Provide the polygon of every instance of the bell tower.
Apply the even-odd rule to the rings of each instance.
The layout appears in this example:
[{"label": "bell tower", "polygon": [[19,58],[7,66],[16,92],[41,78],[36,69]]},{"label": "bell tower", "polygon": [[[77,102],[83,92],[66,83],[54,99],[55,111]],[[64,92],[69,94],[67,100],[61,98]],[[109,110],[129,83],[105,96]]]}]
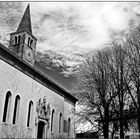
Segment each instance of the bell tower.
[{"label": "bell tower", "polygon": [[30,10],[30,6],[28,5],[23,16],[17,29],[16,32],[10,34],[10,39],[9,48],[14,54],[18,56],[22,59],[26,61],[28,64],[33,65],[35,60],[36,45],[37,39],[33,36],[32,32],[31,21]]}]

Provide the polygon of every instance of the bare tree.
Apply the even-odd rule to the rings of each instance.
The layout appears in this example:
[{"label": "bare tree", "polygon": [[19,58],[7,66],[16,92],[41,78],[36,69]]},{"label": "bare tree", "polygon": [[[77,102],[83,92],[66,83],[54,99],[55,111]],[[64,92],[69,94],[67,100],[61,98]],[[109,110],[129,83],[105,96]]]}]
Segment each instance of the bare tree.
[{"label": "bare tree", "polygon": [[[86,60],[80,67],[78,76],[78,80],[79,82],[75,93],[79,99],[79,105],[82,106],[78,113],[76,114],[80,116],[80,119],[90,122],[95,128],[96,125],[100,131],[101,129],[104,135],[104,138],[108,138],[109,128],[109,124],[113,124],[114,129],[112,129],[112,138],[116,130],[116,122],[112,122],[117,119],[119,123],[117,125],[120,129],[120,138],[124,138],[125,113],[125,111],[131,109],[129,108],[132,103],[132,95],[128,94],[128,87],[130,72],[130,70],[128,66],[127,57],[127,52],[122,44],[120,44],[113,42],[110,47],[100,51],[98,51]],[[95,122],[95,120],[98,120],[98,126]]]},{"label": "bare tree", "polygon": [[[113,101],[117,94],[114,90],[114,85],[112,85],[112,81],[110,69],[110,60],[111,55],[110,54],[111,52],[107,49],[108,50],[104,50],[96,52],[93,56],[89,57],[80,67],[79,71],[78,80],[79,81],[78,86],[76,90],[76,94],[78,98],[79,96],[79,105],[83,106],[82,107],[81,110],[76,114],[80,116],[80,118],[89,122],[95,127],[95,126],[99,127],[97,128],[103,132],[104,138],[108,138],[109,136],[109,124],[111,115],[112,107],[111,105],[112,99]],[[97,124],[94,120],[98,121],[98,126]]]},{"label": "bare tree", "polygon": [[140,134],[140,33],[139,28],[137,28],[131,32],[131,33],[127,38],[127,40],[125,44],[125,48],[127,52],[127,64],[129,68],[129,78],[127,80],[128,82],[126,84],[128,92],[130,95],[133,102],[133,104],[135,107],[135,109],[137,113],[137,121],[139,132]]},{"label": "bare tree", "polygon": [[127,62],[126,56],[126,52],[123,46],[115,43],[113,43],[112,52],[112,66],[110,66],[111,70],[110,69],[113,84],[114,88],[114,89],[117,94],[116,99],[118,100],[114,103],[116,104],[115,106],[119,108],[116,110],[119,115],[118,117],[119,121],[120,131],[120,138],[124,138],[124,112],[130,103],[129,99],[130,97],[127,92],[126,87],[126,80],[129,75],[128,68],[126,65],[126,60]]}]

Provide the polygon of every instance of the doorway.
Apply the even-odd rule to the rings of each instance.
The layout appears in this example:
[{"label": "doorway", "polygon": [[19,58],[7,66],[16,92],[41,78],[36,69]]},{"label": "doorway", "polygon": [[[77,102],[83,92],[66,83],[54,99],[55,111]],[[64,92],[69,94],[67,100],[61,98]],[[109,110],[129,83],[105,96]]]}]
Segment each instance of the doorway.
[{"label": "doorway", "polygon": [[43,121],[39,121],[38,125],[38,129],[37,138],[40,139],[45,138],[43,137],[44,135],[44,127],[45,125]]}]

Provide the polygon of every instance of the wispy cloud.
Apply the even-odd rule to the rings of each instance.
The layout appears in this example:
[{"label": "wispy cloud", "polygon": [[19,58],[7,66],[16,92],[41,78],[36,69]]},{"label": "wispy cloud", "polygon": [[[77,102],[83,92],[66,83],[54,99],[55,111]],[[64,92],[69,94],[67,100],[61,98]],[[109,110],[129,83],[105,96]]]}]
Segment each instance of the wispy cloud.
[{"label": "wispy cloud", "polygon": [[[39,38],[43,40],[42,42],[39,42],[38,49],[43,50],[48,48],[48,46],[50,50],[52,48],[58,51],[68,52],[72,53],[76,53],[76,47],[78,52],[89,49],[89,50],[94,49],[100,47],[105,43],[110,40],[111,31],[118,31],[127,30],[129,27],[129,23],[130,19],[134,18],[134,11],[136,12],[138,8],[138,4],[134,3],[108,2],[96,3],[98,2],[88,3],[84,2],[72,3],[66,2],[68,3],[56,3],[32,3],[32,11],[38,21],[39,22],[33,22],[38,24],[39,29],[36,33],[38,34]],[[45,47],[43,46],[48,45]],[[39,17],[40,14],[40,19]]]},{"label": "wispy cloud", "polygon": [[[112,33],[122,31],[128,30],[130,25],[130,20],[135,22],[134,23],[139,25],[140,19],[139,21],[140,11],[140,2],[72,2],[30,2],[33,32],[38,39],[37,48],[38,51],[44,52],[47,50],[52,50],[66,57],[66,63],[68,67],[67,71],[64,73],[72,73],[73,69],[81,62],[85,59],[88,53],[96,49],[104,47],[104,44],[110,41]],[[15,29],[16,31],[17,26],[26,7],[28,3],[24,2],[1,2],[0,11],[0,39],[4,44],[9,37],[8,34]]]}]

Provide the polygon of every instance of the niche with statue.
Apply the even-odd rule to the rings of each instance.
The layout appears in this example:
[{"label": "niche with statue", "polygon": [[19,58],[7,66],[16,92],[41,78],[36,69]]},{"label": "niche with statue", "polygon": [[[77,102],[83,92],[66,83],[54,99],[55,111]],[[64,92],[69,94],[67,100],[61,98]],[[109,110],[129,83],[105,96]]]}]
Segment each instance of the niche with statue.
[{"label": "niche with statue", "polygon": [[41,98],[38,100],[36,108],[37,116],[35,122],[35,123],[37,130],[37,138],[47,138],[47,133],[50,126],[50,111],[51,113],[50,104],[48,103],[46,103],[46,99],[45,95],[42,102],[41,99]]}]

